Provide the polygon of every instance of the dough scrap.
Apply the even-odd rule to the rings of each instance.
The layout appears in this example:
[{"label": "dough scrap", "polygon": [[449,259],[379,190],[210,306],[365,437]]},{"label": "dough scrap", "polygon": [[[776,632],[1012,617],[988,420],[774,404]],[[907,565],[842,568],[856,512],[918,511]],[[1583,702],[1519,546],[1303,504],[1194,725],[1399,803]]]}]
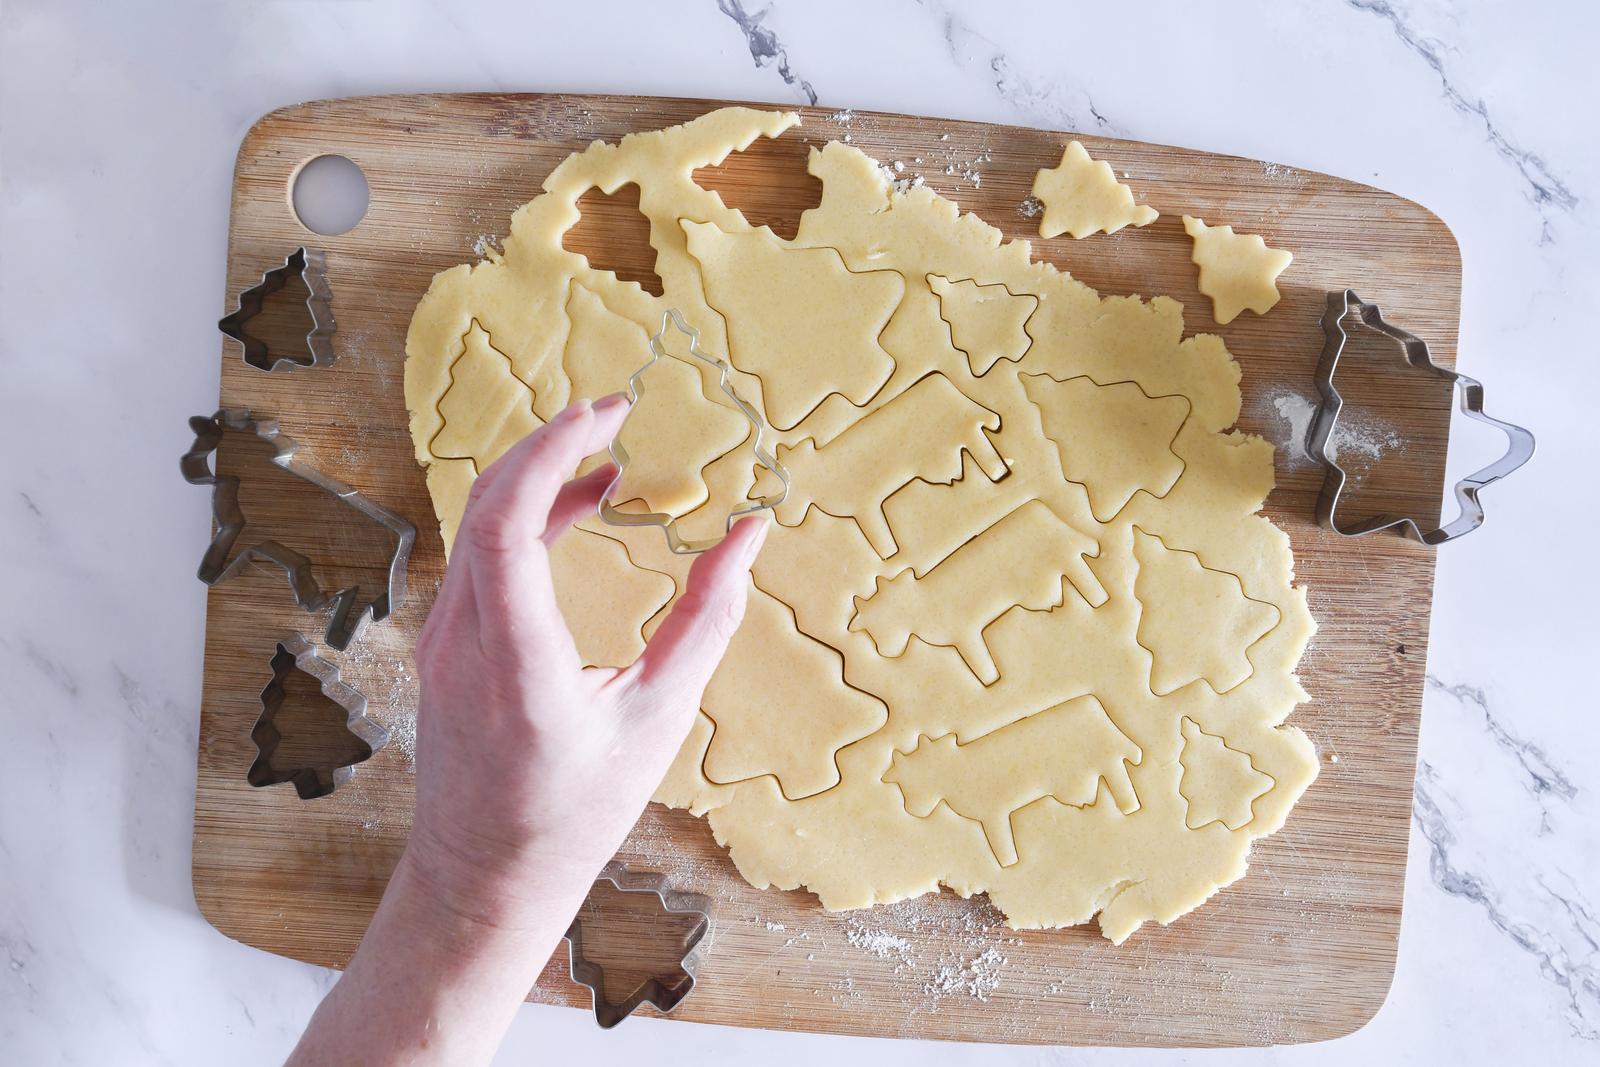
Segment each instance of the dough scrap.
[{"label": "dough scrap", "polygon": [[1292,254],[1285,250],[1269,248],[1259,235],[1236,234],[1231,225],[1207,226],[1200,218],[1184,215],[1184,228],[1193,240],[1192,259],[1199,269],[1199,290],[1212,300],[1214,320],[1220,325],[1226,325],[1246,309],[1261,315],[1270,310],[1281,298],[1274,281],[1292,262]]},{"label": "dough scrap", "polygon": [[[514,217],[504,253],[439,274],[414,315],[407,341],[406,388],[414,441],[449,546],[476,467],[574,396],[621,389],[666,307],[678,307],[736,367],[739,394],[766,407],[795,486],[752,573],[751,607],[737,645],[655,799],[703,815],[752,885],[810,889],[828,909],[864,907],[938,890],[988,894],[1016,928],[1064,926],[1093,919],[1118,943],[1147,921],[1170,922],[1244,874],[1251,842],[1278,829],[1317,771],[1314,747],[1286,718],[1307,697],[1293,672],[1314,629],[1284,533],[1256,513],[1273,483],[1271,444],[1229,430],[1241,410],[1240,369],[1216,335],[1184,336],[1183,307],[1171,298],[1102,297],[925,187],[897,192],[868,157],[837,141],[811,152],[809,168],[824,190],[790,242],[755,227],[692,180],[693,171],[797,123],[795,115],[734,108],[573,154]],[[659,530],[611,528],[586,519],[556,561],[565,615],[589,661],[630,659],[683,589],[689,561],[668,552]],[[657,298],[560,248],[586,189],[610,191],[636,182],[664,292]],[[697,472],[709,499],[683,518],[713,520],[721,496],[762,484],[738,447]],[[583,584],[622,565],[623,554],[644,580],[615,582],[616,602],[578,601]],[[1120,435],[1121,451],[1095,447],[1089,427]],[[723,442],[691,437],[686,444],[712,456]]]},{"label": "dough scrap", "polygon": [[1110,163],[1092,160],[1079,141],[1070,141],[1057,168],[1038,170],[1030,193],[1045,205],[1040,224],[1040,237],[1052,238],[1068,232],[1076,240],[1098,233],[1112,234],[1128,225],[1142,227],[1158,219],[1158,212],[1147,205],[1137,205],[1129,185],[1118,182]]}]

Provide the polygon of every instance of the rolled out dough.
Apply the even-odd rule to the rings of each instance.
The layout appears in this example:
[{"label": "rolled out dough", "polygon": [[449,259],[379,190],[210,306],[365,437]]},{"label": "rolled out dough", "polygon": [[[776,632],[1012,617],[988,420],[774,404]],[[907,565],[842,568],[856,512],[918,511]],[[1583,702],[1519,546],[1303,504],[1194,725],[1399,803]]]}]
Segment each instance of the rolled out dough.
[{"label": "rolled out dough", "polygon": [[[1184,336],[1181,305],[1168,298],[1102,297],[925,187],[897,192],[870,158],[837,141],[810,154],[824,193],[791,242],[755,227],[693,180],[693,171],[797,124],[796,115],[734,108],[575,153],[548,175],[542,194],[516,212],[502,254],[440,273],[415,311],[407,342],[406,391],[413,437],[448,545],[476,469],[574,397],[621,389],[666,308],[676,307],[739,372],[735,388],[767,409],[795,485],[753,570],[752,609],[657,800],[702,814],[752,885],[810,889],[828,909],[859,908],[938,890],[987,894],[1015,927],[1053,927],[1092,919],[1117,943],[1147,921],[1170,922],[1244,874],[1251,842],[1278,829],[1317,771],[1312,744],[1284,719],[1305,696],[1294,671],[1314,627],[1284,534],[1256,513],[1273,482],[1271,445],[1229,430],[1240,410],[1239,369],[1217,336]],[[634,657],[687,573],[657,530],[612,528],[586,519],[569,548],[554,553],[565,615],[587,663],[618,664]],[[561,248],[583,192],[637,182],[665,294],[657,298]],[[713,520],[763,485],[734,435],[708,421],[674,427],[676,449],[704,466],[681,499]],[[1112,213],[1083,222],[1105,229],[1148,220],[1108,173],[1090,168]],[[589,581],[595,569],[638,568],[644,581]]]}]

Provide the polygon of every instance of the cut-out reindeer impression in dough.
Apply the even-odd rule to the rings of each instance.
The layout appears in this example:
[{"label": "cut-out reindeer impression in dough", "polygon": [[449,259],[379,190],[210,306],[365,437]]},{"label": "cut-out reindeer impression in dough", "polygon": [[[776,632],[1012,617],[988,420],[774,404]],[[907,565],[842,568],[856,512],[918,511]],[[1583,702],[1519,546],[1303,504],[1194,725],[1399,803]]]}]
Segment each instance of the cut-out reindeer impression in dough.
[{"label": "cut-out reindeer impression in dough", "polygon": [[[796,115],[730,107],[675,128],[595,144],[563,161],[513,218],[503,253],[438,274],[411,321],[405,382],[413,438],[448,546],[477,470],[575,398],[618,391],[649,356],[644,340],[673,306],[734,369],[737,392],[765,411],[793,485],[753,571],[747,618],[702,702],[703,711],[655,799],[705,816],[742,875],[757,887],[808,888],[830,910],[864,907],[948,888],[988,896],[1016,928],[1058,927],[1093,919],[1118,943],[1147,921],[1170,922],[1244,874],[1252,840],[1278,830],[1317,771],[1312,743],[1285,719],[1305,697],[1294,670],[1314,628],[1284,535],[1257,512],[1272,484],[1272,446],[1229,429],[1240,411],[1239,369],[1217,336],[1184,336],[1182,307],[1170,298],[1102,297],[925,187],[897,191],[868,156],[837,141],[810,152],[809,168],[824,190],[790,242],[754,226],[693,180],[693,172],[799,123]],[[551,551],[561,610],[588,665],[629,663],[684,585],[689,560],[671,555],[658,529],[610,527],[586,518]],[[678,463],[701,469],[637,474],[709,525],[763,489],[743,442],[714,418],[693,416],[670,428]],[[664,293],[657,298],[561,247],[584,192],[637,184]],[[669,432],[629,418],[642,447]],[[698,403],[690,377],[672,387]]]}]

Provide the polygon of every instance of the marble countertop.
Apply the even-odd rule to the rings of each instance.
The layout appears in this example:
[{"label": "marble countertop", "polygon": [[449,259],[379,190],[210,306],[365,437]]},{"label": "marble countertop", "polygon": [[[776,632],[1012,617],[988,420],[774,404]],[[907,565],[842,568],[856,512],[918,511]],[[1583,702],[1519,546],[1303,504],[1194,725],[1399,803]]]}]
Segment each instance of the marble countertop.
[{"label": "marble countertop", "polygon": [[[1363,180],[1423,202],[1454,228],[1466,263],[1460,367],[1488,381],[1492,408],[1536,430],[1542,451],[1526,472],[1487,493],[1489,526],[1440,554],[1401,953],[1389,1003],[1355,1036],[1320,1046],[1208,1053],[1003,1049],[742,1031],[637,1019],[606,1035],[579,1011],[525,1007],[497,1062],[704,1060],[1044,1063],[1575,1062],[1600,1052],[1600,718],[1579,686],[1599,633],[1593,568],[1569,565],[1566,533],[1597,513],[1575,483],[1583,379],[1595,345],[1581,323],[1600,291],[1600,151],[1592,134],[1600,15],[1591,3],[1516,5],[1476,0],[1301,0],[1271,5],[831,2],[706,0],[593,4],[284,2],[133,4],[8,0],[0,10],[0,446],[0,727],[0,1047],[10,1063],[277,1063],[336,975],[228,942],[197,914],[188,879],[204,593],[192,572],[206,538],[208,500],[176,476],[186,416],[213,408],[230,175],[238,139],[260,113],[300,99],[395,91],[504,90],[656,93],[877,109],[1080,130],[1262,158]],[[1496,443],[1457,427],[1461,453]]]}]

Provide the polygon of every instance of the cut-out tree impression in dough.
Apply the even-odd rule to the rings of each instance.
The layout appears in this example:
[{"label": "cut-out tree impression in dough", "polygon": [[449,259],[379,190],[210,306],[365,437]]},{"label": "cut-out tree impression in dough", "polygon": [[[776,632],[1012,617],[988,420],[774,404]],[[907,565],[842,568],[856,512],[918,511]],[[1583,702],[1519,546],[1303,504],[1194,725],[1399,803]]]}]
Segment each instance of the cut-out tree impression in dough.
[{"label": "cut-out tree impression in dough", "polygon": [[1204,732],[1194,721],[1186,717],[1180,723],[1184,741],[1180,756],[1183,769],[1179,789],[1187,804],[1186,825],[1193,830],[1219,821],[1232,831],[1240,829],[1251,822],[1253,801],[1273,788],[1273,779],[1255,769],[1248,754],[1229,747],[1221,737]]},{"label": "cut-out tree impression in dough", "polygon": [[706,397],[700,367],[670,355],[654,361],[638,377],[639,394],[617,436],[629,458],[611,498],[618,503],[641,500],[648,511],[679,516],[706,502],[709,492],[701,473],[712,461],[738,447],[750,435],[750,422],[735,408]]},{"label": "cut-out tree impression in dough", "polygon": [[1013,812],[1048,795],[1062,804],[1080,807],[1093,803],[1103,780],[1120,812],[1128,814],[1140,806],[1126,766],[1141,761],[1140,749],[1119,729],[1093,695],[1057,705],[961,745],[950,733],[934,740],[923,736],[912,753],[897,752],[884,780],[899,785],[911,814],[926,818],[941,801],[958,814],[979,821],[1001,867],[1019,862],[1010,820]]},{"label": "cut-out tree impression in dough", "polygon": [[[702,267],[708,302],[728,320],[728,361],[736,368],[759,378],[768,421],[779,430],[792,428],[832,393],[838,393],[859,406],[879,391],[895,367],[877,340],[904,291],[904,278],[892,271],[851,272],[833,248],[790,248],[766,231],[728,234],[711,224],[684,222],[689,251]],[[791,299],[798,292],[806,295],[802,302]]]},{"label": "cut-out tree impression in dough", "polygon": [[437,402],[442,424],[429,446],[433,454],[441,458],[473,460],[481,471],[512,446],[543,423],[533,411],[534,391],[514,375],[509,359],[495,348],[487,332],[475,320],[461,342],[460,354],[450,366],[450,386]]},{"label": "cut-out tree impression in dough", "polygon": [[[1284,535],[1257,513],[1273,482],[1271,444],[1228,431],[1240,408],[1239,368],[1217,336],[1185,336],[1183,307],[1169,298],[1103,297],[925,187],[897,191],[872,159],[838,141],[811,151],[808,168],[824,190],[790,241],[753,226],[692,175],[798,123],[793,114],[730,107],[677,127],[592,145],[561,162],[513,218],[503,252],[438,274],[417,308],[407,337],[406,390],[413,439],[448,546],[478,469],[572,399],[623,390],[668,307],[699,327],[706,351],[728,355],[740,395],[762,406],[793,484],[753,570],[746,617],[656,800],[705,816],[741,874],[757,887],[806,888],[828,909],[858,908],[939,890],[986,895],[1020,929],[1098,921],[1118,943],[1147,921],[1171,922],[1244,873],[1252,842],[1279,829],[1317,771],[1311,742],[1284,719],[1306,698],[1294,670],[1314,628]],[[608,527],[588,518],[550,551],[560,607],[587,664],[629,662],[684,588],[689,560],[669,553],[659,530]],[[630,451],[670,456],[652,477],[711,527],[760,483],[748,447],[704,417],[651,422],[643,405],[628,421]],[[658,297],[561,247],[587,190],[611,191],[636,183],[663,290]],[[715,383],[685,375],[677,386],[692,415],[714,399]],[[1184,722],[1226,729],[1220,750]]]},{"label": "cut-out tree impression in dough", "polygon": [[1158,217],[1156,210],[1146,205],[1137,205],[1129,186],[1118,182],[1109,163],[1092,159],[1080,143],[1074,139],[1067,145],[1062,161],[1056,168],[1038,171],[1030,193],[1045,206],[1040,225],[1040,237],[1052,238],[1066,232],[1078,240],[1096,233],[1114,233],[1128,225],[1146,226]]},{"label": "cut-out tree impression in dough", "polygon": [[1064,476],[1085,485],[1096,519],[1110,522],[1141,489],[1163,498],[1183,473],[1183,462],[1171,447],[1192,406],[1181,394],[1150,398],[1134,381],[1101,385],[1084,375],[1061,382],[1048,375],[1021,375],[1025,392],[1039,411],[1045,434],[1056,445]]},{"label": "cut-out tree impression in dough", "polygon": [[[1143,607],[1137,636],[1152,656],[1150,680],[1152,691],[1161,696],[1201,679],[1221,694],[1243,683],[1253,671],[1246,651],[1279,621],[1276,607],[1247,597],[1237,575],[1207,568],[1193,552],[1169,549],[1160,538],[1134,528],[1135,550],[1139,568],[1134,592]],[[1203,628],[1193,626],[1195,606],[1204,607],[1209,625]]]},{"label": "cut-out tree impression in dough", "polygon": [[1212,300],[1214,321],[1225,326],[1246,309],[1263,315],[1278,302],[1280,296],[1275,280],[1292,262],[1292,253],[1268,247],[1261,236],[1235,233],[1231,225],[1207,226],[1201,219],[1186,215],[1182,217],[1185,229],[1193,240],[1192,260],[1199,268],[1199,290]]},{"label": "cut-out tree impression in dough", "polygon": [[974,376],[983,376],[1000,360],[1015,362],[1021,360],[1031,343],[1024,327],[1038,306],[1038,298],[1030,294],[1014,295],[1001,284],[981,285],[970,279],[953,281],[931,274],[926,281],[939,298],[942,316],[949,325],[954,345],[965,353]]},{"label": "cut-out tree impression in dough", "polygon": [[953,646],[976,676],[987,685],[998,679],[998,672],[982,637],[982,629],[1014,606],[1040,611],[1061,604],[1065,580],[1092,604],[1104,603],[1107,595],[1083,559],[1098,553],[1097,543],[1060,520],[1043,502],[1030,500],[954,552],[922,576],[908,569],[888,579],[880,579],[872,596],[857,600],[857,612],[849,628],[868,632],[882,656],[901,656],[912,633],[932,644]]},{"label": "cut-out tree impression in dough", "polygon": [[707,779],[726,784],[770,774],[776,777],[785,796],[795,800],[833,787],[840,780],[833,758],[839,749],[876,731],[888,718],[882,700],[847,685],[842,675],[843,661],[840,653],[796,630],[793,611],[756,587],[749,595],[745,619],[705,692],[702,707],[717,726],[703,763]]}]

